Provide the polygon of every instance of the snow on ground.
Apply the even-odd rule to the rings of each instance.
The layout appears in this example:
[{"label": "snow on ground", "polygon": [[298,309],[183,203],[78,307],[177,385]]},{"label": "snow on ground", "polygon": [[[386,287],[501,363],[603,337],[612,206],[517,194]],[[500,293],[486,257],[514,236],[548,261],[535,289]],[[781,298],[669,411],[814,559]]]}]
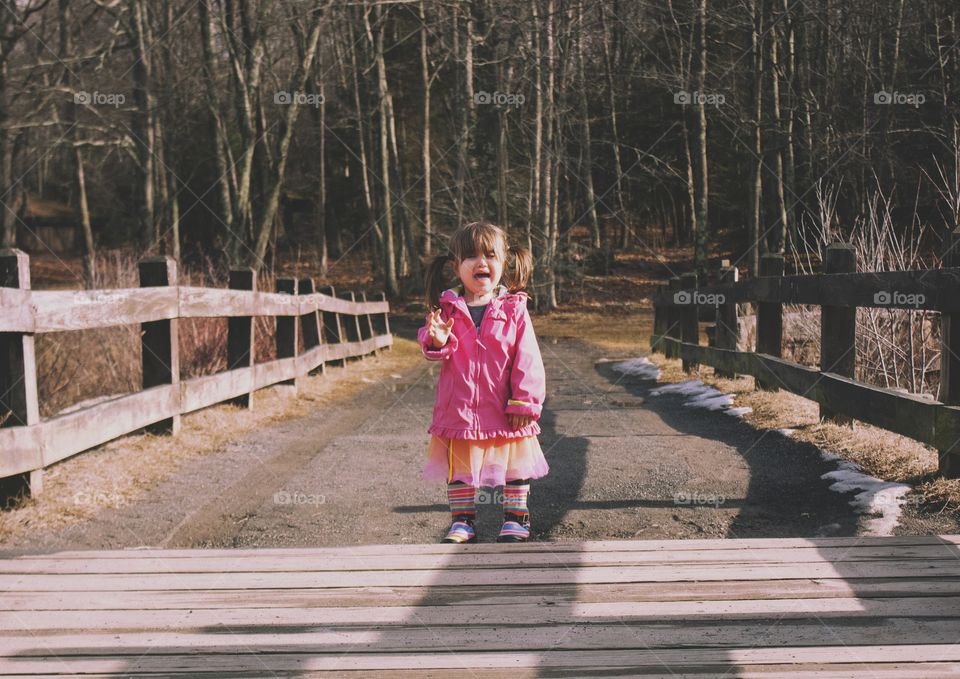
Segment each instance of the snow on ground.
[{"label": "snow on ground", "polygon": [[860,490],[849,503],[858,514],[879,515],[865,521],[866,536],[884,536],[891,535],[898,522],[905,496],[912,489],[909,485],[886,481],[864,474],[859,466],[852,462],[842,460],[834,454],[821,451],[822,458],[828,461],[839,461],[837,470],[826,473],[821,478],[834,481],[829,489],[842,493]]},{"label": "snow on ground", "polygon": [[698,380],[691,380],[664,386],[650,392],[650,396],[659,396],[665,394],[674,394],[686,396],[688,400],[684,403],[684,407],[695,407],[714,411],[719,410],[736,417],[741,417],[753,410],[748,407],[732,408],[734,395],[724,393]]},{"label": "snow on ground", "polygon": [[646,379],[656,380],[660,378],[660,369],[646,357],[641,357],[616,363],[611,367],[614,371],[622,373],[626,375],[637,376]]}]

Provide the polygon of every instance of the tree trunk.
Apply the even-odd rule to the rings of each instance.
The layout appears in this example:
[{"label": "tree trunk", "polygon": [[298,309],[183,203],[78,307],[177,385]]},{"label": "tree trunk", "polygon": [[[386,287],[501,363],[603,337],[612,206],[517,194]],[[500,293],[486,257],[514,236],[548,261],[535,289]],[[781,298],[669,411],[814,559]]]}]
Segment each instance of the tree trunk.
[{"label": "tree trunk", "polygon": [[583,0],[578,0],[577,8],[579,29],[577,40],[577,62],[580,96],[580,109],[583,135],[581,145],[583,150],[584,170],[582,174],[585,184],[587,206],[594,248],[601,248],[601,237],[596,207],[596,201],[592,176],[593,169],[589,109],[584,63],[584,15]]},{"label": "tree trunk", "polygon": [[[299,101],[297,97],[292,97],[286,112],[284,129],[276,155],[276,165],[268,192],[263,214],[258,227],[255,254],[255,265],[261,264],[265,256],[279,204],[280,193],[283,185],[290,143],[299,113]],[[313,67],[322,24],[322,15],[317,11],[311,19],[312,23],[303,60],[299,63],[290,85],[290,93],[302,92]]]},{"label": "tree trunk", "polygon": [[781,118],[779,46],[778,29],[775,25],[771,33],[771,48],[770,52],[771,64],[772,92],[772,112],[776,143],[775,150],[775,182],[777,190],[777,201],[779,216],[778,227],[772,231],[772,237],[770,241],[770,251],[779,254],[783,254],[785,245],[788,226],[788,214],[786,201],[784,177],[784,135]]},{"label": "tree trunk", "polygon": [[148,6],[145,0],[129,0],[134,49],[133,82],[133,97],[135,108],[131,127],[135,138],[134,143],[137,150],[140,189],[139,193],[138,228],[140,249],[144,253],[151,248],[156,239],[154,184],[155,180],[155,144],[153,120],[155,103],[152,91],[151,75],[152,71],[151,41]]},{"label": "tree trunk", "polygon": [[707,246],[709,227],[708,214],[709,194],[706,104],[705,100],[707,63],[707,8],[708,0],[700,0],[699,17],[699,50],[700,64],[698,87],[700,94],[698,110],[699,199],[698,203],[697,230],[695,236],[695,268],[703,281],[705,280],[706,270]]},{"label": "tree trunk", "polygon": [[420,38],[421,75],[422,79],[423,95],[422,155],[424,188],[422,208],[424,233],[423,251],[427,258],[431,256],[433,249],[432,203],[431,136],[431,94],[432,80],[430,76],[425,4],[424,0],[419,1],[419,16],[421,25]]},{"label": "tree trunk", "polygon": [[614,69],[616,62],[605,14],[605,4],[601,3],[599,7],[599,14],[601,22],[605,73],[606,78],[610,121],[612,137],[611,142],[614,159],[615,189],[619,213],[618,218],[622,222],[624,234],[621,245],[625,247],[628,241],[629,226],[630,222],[626,210],[623,187],[623,174],[617,111],[617,100],[613,77]]},{"label": "tree trunk", "polygon": [[753,23],[752,38],[752,47],[754,63],[754,81],[752,118],[754,166],[749,208],[750,212],[750,243],[749,266],[751,277],[759,277],[759,260],[761,240],[762,174],[763,170],[762,121],[763,81],[763,67],[762,38],[764,33],[762,0],[752,0],[751,6]]},{"label": "tree trunk", "polygon": [[[380,154],[383,189],[384,248],[383,252],[385,287],[389,296],[396,297],[399,293],[397,275],[392,202],[391,196],[388,102],[388,93],[383,48],[384,26],[381,15],[381,5],[374,5],[379,28],[374,42],[378,89],[380,128]],[[367,19],[366,29],[369,38],[371,31],[367,14],[364,15]]]}]

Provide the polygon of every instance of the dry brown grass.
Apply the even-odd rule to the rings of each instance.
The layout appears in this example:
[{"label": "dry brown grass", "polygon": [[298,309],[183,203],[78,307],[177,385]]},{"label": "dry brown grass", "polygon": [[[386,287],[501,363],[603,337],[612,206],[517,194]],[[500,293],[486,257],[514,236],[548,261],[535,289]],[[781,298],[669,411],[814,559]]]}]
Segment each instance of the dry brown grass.
[{"label": "dry brown grass", "polygon": [[16,509],[0,512],[0,540],[23,535],[29,531],[56,529],[88,519],[104,508],[122,506],[133,502],[154,484],[170,476],[185,462],[220,450],[224,445],[272,422],[302,416],[314,409],[351,396],[369,385],[364,379],[388,379],[391,374],[408,369],[421,360],[418,346],[414,342],[395,337],[392,349],[361,361],[351,361],[346,368],[328,367],[326,375],[306,377],[298,381],[298,397],[292,399],[289,388],[273,387],[255,393],[255,407],[252,411],[228,405],[215,406],[183,417],[181,433],[176,437],[141,434],[127,436],[70,458],[47,469],[44,475],[44,490],[38,497],[29,499]]}]

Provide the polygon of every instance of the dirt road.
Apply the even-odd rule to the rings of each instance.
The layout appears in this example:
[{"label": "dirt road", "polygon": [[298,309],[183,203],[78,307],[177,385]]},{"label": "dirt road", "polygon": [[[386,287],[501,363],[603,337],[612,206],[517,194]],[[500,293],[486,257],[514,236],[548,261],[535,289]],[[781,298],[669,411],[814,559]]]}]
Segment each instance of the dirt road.
[{"label": "dirt road", "polygon": [[[853,535],[859,523],[843,496],[828,490],[820,475],[832,468],[810,447],[771,432],[759,432],[726,414],[682,407],[679,396],[646,397],[653,383],[613,373],[601,349],[572,339],[540,338],[548,377],[548,397],[541,441],[552,470],[548,477],[534,483],[530,501],[536,540]],[[444,487],[419,481],[438,365],[419,360],[405,371],[373,382],[355,397],[302,418],[273,424],[215,453],[191,461],[129,505],[100,512],[94,519],[58,531],[31,535],[28,544],[6,546],[32,549],[103,548],[147,546],[180,547],[326,546],[371,543],[436,542],[448,524]],[[479,494],[480,540],[493,540],[499,526],[500,512],[494,491]],[[395,331],[408,336],[416,330],[411,323],[398,322]]]}]

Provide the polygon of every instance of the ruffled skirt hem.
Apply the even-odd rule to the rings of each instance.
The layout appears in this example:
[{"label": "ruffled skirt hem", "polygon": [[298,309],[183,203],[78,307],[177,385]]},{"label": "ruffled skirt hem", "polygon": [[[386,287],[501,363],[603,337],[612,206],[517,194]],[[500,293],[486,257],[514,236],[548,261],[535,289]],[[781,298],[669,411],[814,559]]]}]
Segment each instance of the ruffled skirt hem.
[{"label": "ruffled skirt hem", "polygon": [[458,481],[474,487],[492,487],[501,486],[512,480],[541,478],[548,473],[549,467],[536,436],[517,437],[515,432],[513,437],[500,437],[484,440],[469,440],[432,436],[428,448],[428,453],[422,476],[424,480],[448,483]]}]

